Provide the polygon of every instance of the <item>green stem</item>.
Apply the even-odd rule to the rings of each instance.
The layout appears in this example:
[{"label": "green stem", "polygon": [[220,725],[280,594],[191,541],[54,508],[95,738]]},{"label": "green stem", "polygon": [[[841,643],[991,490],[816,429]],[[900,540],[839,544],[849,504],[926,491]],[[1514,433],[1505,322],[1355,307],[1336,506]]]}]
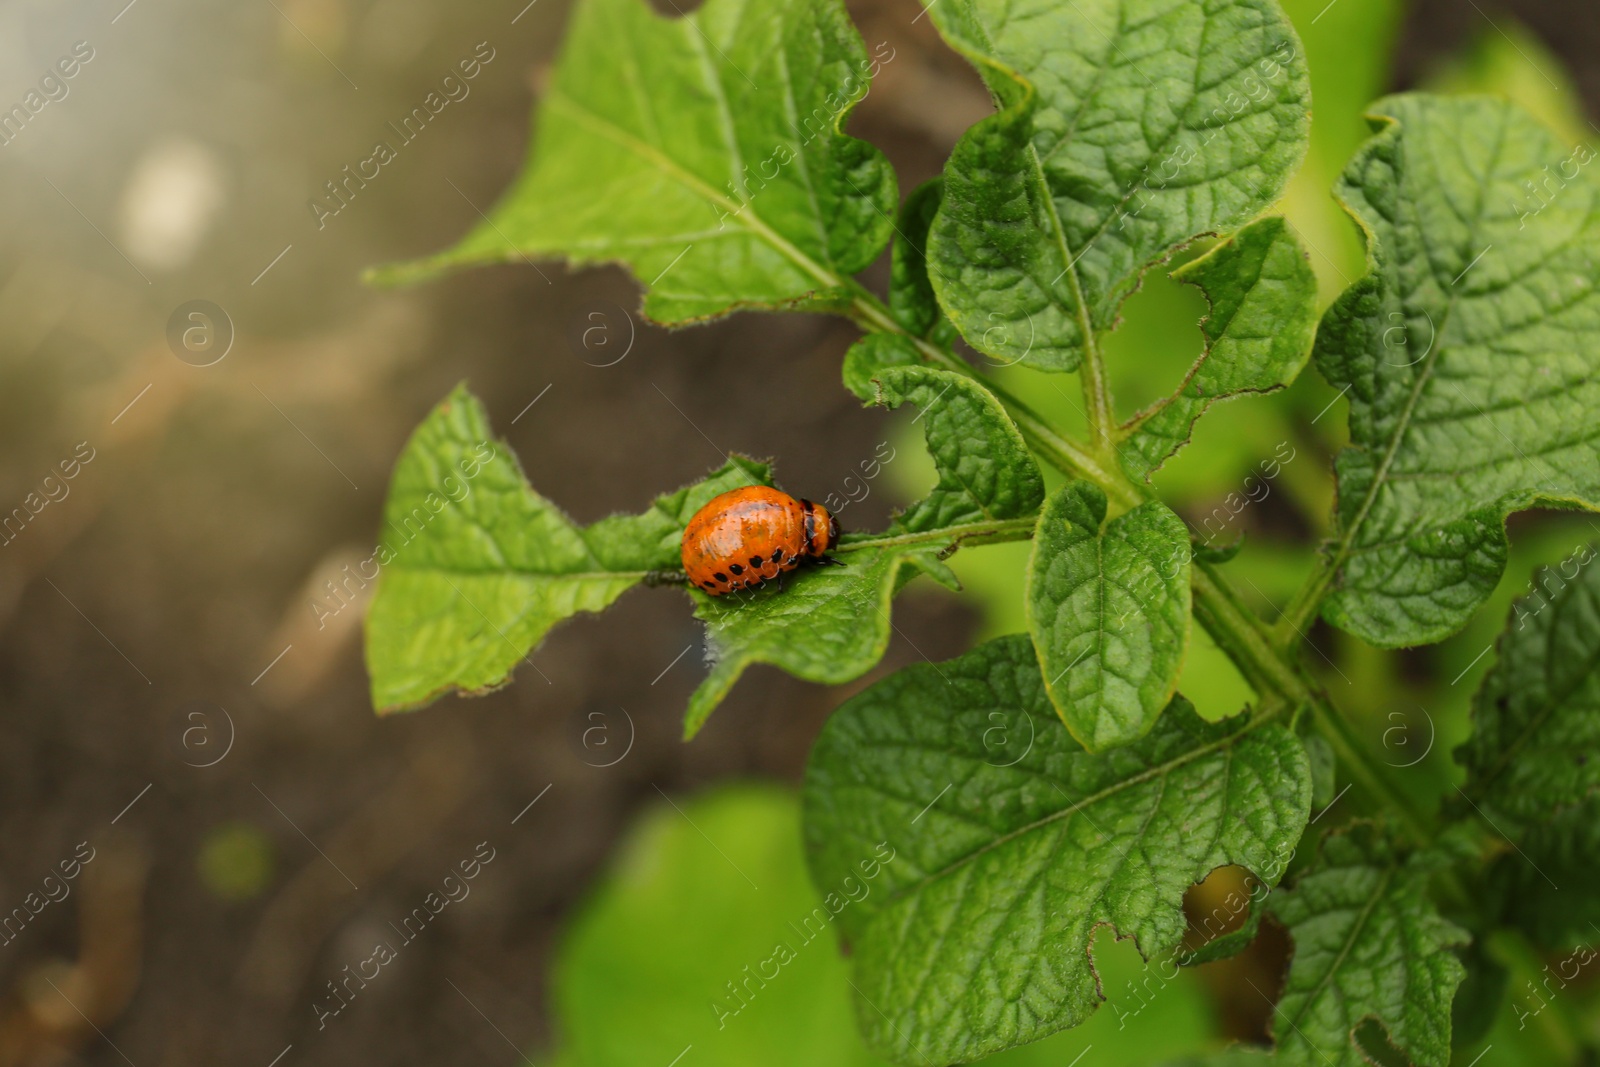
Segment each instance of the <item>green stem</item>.
[{"label": "green stem", "polygon": [[1253,687],[1263,694],[1276,693],[1303,704],[1309,700],[1308,689],[1264,632],[1258,619],[1243,608],[1238,598],[1212,564],[1195,559],[1192,567],[1193,609],[1198,619]]},{"label": "green stem", "polygon": [[[1327,579],[1313,575],[1294,615],[1286,612],[1284,622],[1276,631],[1250,610],[1216,565],[1195,557],[1192,568],[1193,608],[1196,618],[1266,702],[1278,697],[1297,707],[1310,707],[1316,724],[1367,797],[1391,809],[1419,842],[1432,838],[1432,824],[1391,781],[1386,769],[1374,761],[1354,734],[1350,725],[1296,660],[1293,651],[1299,633],[1294,629],[1306,612],[1313,612]],[[983,382],[1009,412],[1032,448],[1064,473],[1093,482],[1125,510],[1151,498],[1147,490],[1132,483],[1121,470],[1063,437],[1018,399],[986,378]],[[975,370],[954,354],[904,330],[875,296],[858,285],[849,316],[866,330],[896,334],[911,341],[925,360],[942,368],[979,378]],[[1085,384],[1097,394],[1091,408],[1109,409],[1109,395],[1103,387],[1103,369],[1096,358],[1085,360]]]},{"label": "green stem", "polygon": [[[1115,444],[1114,437],[1115,421],[1112,409],[1109,383],[1106,377],[1102,357],[1098,346],[1090,333],[1086,338],[1080,372],[1084,396],[1089,433],[1098,454],[1103,457],[1114,456]],[[1088,329],[1086,319],[1083,329]]]},{"label": "green stem", "polygon": [[1431,840],[1435,828],[1410,799],[1393,784],[1388,769],[1375,762],[1348,722],[1317,684],[1271,638],[1258,618],[1242,607],[1237,596],[1216,571],[1215,565],[1196,560],[1193,570],[1194,610],[1197,618],[1259,692],[1280,694],[1300,706],[1309,708],[1318,729],[1367,798],[1392,811],[1418,843]]},{"label": "green stem", "polygon": [[1335,564],[1329,555],[1324,552],[1317,555],[1315,568],[1284,610],[1281,618],[1275,629],[1275,635],[1281,643],[1286,645],[1303,634],[1319,610],[1323,599],[1333,578]]},{"label": "green stem", "polygon": [[845,535],[834,551],[842,553],[866,549],[946,542],[952,549],[965,541],[982,539],[986,544],[1029,539],[1033,537],[1037,523],[1037,516],[1023,518],[958,524],[933,530],[909,533],[868,535]]},{"label": "green stem", "polygon": [[1353,731],[1350,723],[1320,691],[1312,691],[1310,704],[1317,730],[1329,743],[1340,762],[1365,794],[1399,821],[1418,844],[1430,841],[1436,832],[1435,822],[1421,811],[1414,800],[1408,797],[1395,786],[1388,771],[1374,760]]},{"label": "green stem", "polygon": [[1058,432],[1022,401],[999,384],[978,374],[975,369],[951,352],[905,330],[874,295],[859,286],[849,313],[851,319],[868,331],[896,334],[911,342],[923,359],[943,369],[978,379],[1006,408],[1030,446],[1063,472],[1095,483],[1123,508],[1135,506],[1144,499],[1119,473]]}]

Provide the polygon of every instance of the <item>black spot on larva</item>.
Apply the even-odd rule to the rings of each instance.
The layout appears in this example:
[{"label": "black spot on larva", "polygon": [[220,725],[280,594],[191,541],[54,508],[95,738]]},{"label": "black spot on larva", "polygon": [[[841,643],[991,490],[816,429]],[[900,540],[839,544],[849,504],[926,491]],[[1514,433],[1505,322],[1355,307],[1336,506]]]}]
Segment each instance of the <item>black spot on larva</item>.
[{"label": "black spot on larva", "polygon": [[749,562],[750,567],[758,569],[763,566],[764,560],[759,556],[751,556]]},{"label": "black spot on larva", "polygon": [[729,570],[735,575],[739,575],[743,573],[744,568],[739,563],[734,563],[729,565]]},{"label": "black spot on larva", "polygon": [[720,572],[715,572],[713,576],[718,582],[725,583],[729,581],[728,575],[719,571]]},{"label": "black spot on larva", "polygon": [[709,581],[707,581],[702,583],[702,587],[708,591],[715,592],[716,588],[715,584]]},{"label": "black spot on larva", "polygon": [[784,552],[781,548],[772,553],[771,561],[776,564],[781,564],[783,561]]}]

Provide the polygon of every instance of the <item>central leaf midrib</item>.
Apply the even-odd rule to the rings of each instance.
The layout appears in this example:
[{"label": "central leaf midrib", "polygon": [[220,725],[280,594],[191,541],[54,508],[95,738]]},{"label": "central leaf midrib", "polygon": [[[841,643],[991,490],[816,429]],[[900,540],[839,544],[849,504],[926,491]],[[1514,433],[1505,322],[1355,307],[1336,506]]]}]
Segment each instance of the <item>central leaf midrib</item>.
[{"label": "central leaf midrib", "polygon": [[744,168],[743,155],[738,139],[737,127],[728,102],[725,89],[706,49],[705,38],[697,27],[685,20],[692,33],[685,35],[695,54],[702,79],[716,106],[718,122],[724,137],[729,160],[731,185],[748,204],[748,187],[743,172]]},{"label": "central leaf midrib", "polygon": [[722,194],[653,145],[558,90],[551,90],[546,98],[547,105],[562,110],[655,168],[696,195],[724,208],[733,220],[772,247],[796,266],[826,287],[841,287],[847,283],[840,275],[818,263],[770,227],[750,206],[749,200],[741,204]]},{"label": "central leaf midrib", "polygon": [[[1356,514],[1341,538],[1329,572],[1335,575],[1353,552],[1358,535],[1388,478],[1388,471],[1411,427],[1411,421],[1426,384],[1430,381],[1447,345],[1444,336],[1460,297],[1452,282],[1450,295],[1442,312],[1436,334],[1439,341],[1429,353],[1408,397],[1397,418],[1395,427]],[[1469,252],[1477,243],[1477,227],[1482,221],[1488,186],[1496,162],[1491,162],[1486,178],[1479,185],[1475,217],[1467,229]],[[1504,147],[1506,132],[1506,119],[1503,111],[1496,142],[1490,158],[1497,162]],[[1375,232],[1371,239],[1378,240]]]},{"label": "central leaf midrib", "polygon": [[1271,721],[1273,716],[1263,715],[1247,723],[1236,732],[1186,752],[1157,766],[1149,768],[1023,826],[1014,829],[957,858],[913,883],[891,893],[887,899],[885,907],[905,897],[917,894],[934,882],[950,875],[986,854],[1035,831],[1078,813],[1128,789],[1165,776],[1185,765],[1235,743]]},{"label": "central leaf midrib", "polygon": [[1311,1046],[1310,1040],[1300,1031],[1299,1024],[1311,1008],[1325,991],[1328,985],[1341,968],[1391,881],[1396,869],[1392,864],[1384,872],[1375,890],[1363,907],[1331,966],[1308,995],[1293,1018],[1289,1020],[1291,1027]]},{"label": "central leaf midrib", "polygon": [[[977,508],[985,520],[996,521],[1001,517],[994,514],[990,506],[984,500],[974,485],[962,474],[959,462],[953,462],[945,472],[953,484],[954,488],[966,494]],[[999,478],[996,474],[996,495],[999,496]],[[1001,461],[993,460],[990,466],[999,467]],[[928,406],[919,404],[926,414]],[[953,433],[959,437],[961,431],[957,428]],[[928,500],[933,500],[934,494],[930,493]],[[932,402],[937,403],[938,396]],[[983,419],[979,416],[980,424]]]},{"label": "central leaf midrib", "polygon": [[[820,247],[829,248],[830,244],[809,163],[803,150],[804,145],[797,145],[793,155],[811,207]],[[799,132],[800,124],[796,103],[796,96],[787,50],[783,42],[776,47],[777,64],[781,72],[784,86],[783,103],[786,117],[792,130]]]},{"label": "central leaf midrib", "polygon": [[1086,361],[1097,356],[1094,331],[1077,268],[1078,261],[1074,257],[1045,172],[1036,148],[1030,139],[1027,150],[1037,184],[1041,192],[1063,264],[1081,334],[1081,343]]},{"label": "central leaf midrib", "polygon": [[[1583,666],[1560,692],[1549,694],[1549,698],[1510,745],[1506,747],[1491,768],[1484,773],[1479,783],[1479,788],[1487,788],[1502,774],[1514,758],[1531,739],[1583,684],[1593,676],[1600,665],[1600,648],[1592,652]],[[1548,648],[1545,659],[1547,670],[1552,656]],[[1553,624],[1549,634],[1553,638],[1558,629]]]},{"label": "central leaf midrib", "polygon": [[[1074,258],[1036,145],[1030,133],[1027,143],[1026,151],[1034,181],[1041,193],[1062,262],[1072,298],[1076,305],[1073,309],[1079,324],[1084,359],[1097,358],[1093,331],[1077,270],[1077,262]],[[971,23],[977,30],[983,49],[983,58],[1007,76],[1015,79],[1027,89],[1027,101],[1009,106],[1022,107],[1028,102],[1035,110],[1038,105],[1038,91],[1033,81],[1020,71],[1000,62],[997,49],[987,27],[974,11]],[[1058,302],[1052,291],[1054,287],[1053,281],[1044,291],[1049,298]],[[1033,113],[1030,109],[1029,120],[1031,126]]]}]

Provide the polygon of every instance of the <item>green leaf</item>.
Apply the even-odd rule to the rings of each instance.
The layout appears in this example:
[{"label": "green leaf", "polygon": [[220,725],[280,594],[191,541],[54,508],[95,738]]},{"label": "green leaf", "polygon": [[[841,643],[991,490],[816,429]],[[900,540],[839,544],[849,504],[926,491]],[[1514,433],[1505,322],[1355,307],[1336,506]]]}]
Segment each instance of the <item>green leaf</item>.
[{"label": "green leaf", "polygon": [[1494,820],[1522,826],[1547,821],[1562,809],[1579,805],[1600,790],[1600,567],[1591,566],[1596,554],[1591,546],[1558,565],[1536,571],[1532,593],[1514,603],[1511,621],[1499,640],[1498,661],[1480,685],[1473,713],[1474,733],[1455,753],[1467,769],[1466,794]]},{"label": "green leaf", "polygon": [[483,407],[460,385],[419,425],[397,462],[384,509],[384,532],[377,558],[382,574],[366,620],[366,657],[374,706],[381,712],[412,709],[427,704],[451,688],[474,694],[499,686],[553,626],[576,613],[601,611],[654,570],[677,568],[682,527],[693,512],[720,492],[769,481],[768,467],[736,456],[701,483],[659,498],[641,515],[609,517],[582,529],[530,487],[507,445],[493,439]]},{"label": "green leaf", "polygon": [[[1521,838],[1516,849],[1501,856],[1489,873],[1503,922],[1522,930],[1541,948],[1556,952],[1593,945],[1600,930],[1600,798],[1591,798],[1584,803],[1560,813],[1549,822],[1531,828]],[[1570,960],[1562,960],[1561,977],[1568,982],[1575,977]]]},{"label": "green leaf", "polygon": [[875,381],[886,368],[901,366],[916,366],[922,364],[922,359],[913,342],[902,334],[872,333],[861,338],[847,350],[842,369],[843,381],[847,388],[866,404],[877,403],[878,387]]},{"label": "green leaf", "polygon": [[702,796],[659,802],[629,833],[606,876],[586,902],[560,946],[554,968],[553,1001],[565,1050],[582,1067],[665,1067],[692,1045],[683,1062],[698,1067],[862,1067],[880,1062],[866,1051],[853,1024],[846,965],[838,958],[830,894],[873,892],[876,884],[858,867],[848,885],[815,891],[807,879],[800,846],[799,804],[791,793],[771,787],[727,787]]},{"label": "green leaf", "polygon": [[1205,724],[1180,697],[1149,736],[1132,745],[1099,755],[1086,753],[1064,730],[1056,730],[1032,645],[1024,635],[990,641],[954,661],[905,668],[848,701],[825,725],[806,768],[805,834],[813,878],[819,886],[835,885],[857,858],[885,840],[894,851],[873,894],[839,916],[851,948],[859,1018],[871,1047],[905,1065],[966,1062],[1083,1022],[1102,998],[1088,952],[1095,927],[1109,923],[1150,959],[1178,949],[1186,926],[1181,902],[1186,888],[1223,864],[1244,864],[1271,885],[1306,825],[1310,783],[1304,751],[1288,728],[1254,719]]},{"label": "green leaf", "polygon": [[1300,736],[1306,748],[1312,771],[1313,790],[1312,803],[1314,807],[1324,808],[1332,803],[1337,795],[1337,758],[1330,743],[1308,723]]},{"label": "green leaf", "polygon": [[1451,1001],[1466,971],[1452,950],[1467,944],[1468,934],[1439,915],[1427,893],[1428,868],[1420,856],[1408,860],[1365,825],[1323,839],[1318,863],[1297,879],[1292,889],[1279,889],[1268,900],[1270,911],[1287,927],[1295,945],[1288,978],[1275,1012],[1276,1061],[1296,1067],[1367,1067],[1370,1061],[1361,1052],[1354,1033],[1365,1020],[1378,1020],[1391,1042],[1418,1067],[1445,1067],[1450,1061]]},{"label": "green leaf", "polygon": [[1107,523],[1105,494],[1089,482],[1068,483],[1051,497],[1040,517],[1027,569],[1027,619],[1052,704],[1072,735],[1092,752],[1128,743],[1147,734],[1175,692],[1188,644],[1190,619],[1189,536],[1183,521],[1160,501],[1149,501]]},{"label": "green leaf", "polygon": [[742,307],[783,307],[806,301],[836,302],[850,276],[872,262],[888,240],[896,198],[893,172],[878,150],[841,132],[850,111],[864,95],[881,59],[869,57],[840,0],[710,0],[686,17],[664,18],[642,0],[581,0],[541,107],[527,165],[511,191],[455,248],[427,259],[378,271],[377,280],[390,283],[425,278],[458,266],[558,255],[577,265],[621,261],[649,288],[643,310],[656,321],[678,325]]},{"label": "green leaf", "polygon": [[[928,367],[885,365],[862,384],[872,388],[879,402],[891,408],[909,401],[922,409],[918,417],[940,478],[928,496],[893,519],[888,534],[861,547],[842,546],[837,552],[845,567],[809,567],[788,576],[782,584],[737,596],[710,597],[691,589],[715,662],[710,674],[692,696],[686,713],[685,738],[693,737],[747,667],[755,663],[770,663],[799,678],[837,685],[860,676],[882,659],[891,633],[891,600],[905,582],[901,566],[908,563],[941,579],[946,571],[925,539],[910,537],[950,529],[950,543],[1002,520],[1024,518],[1037,510],[1043,497],[1042,478],[1016,427],[991,393],[972,377]],[[893,353],[893,343],[874,342]]]},{"label": "green leaf", "polygon": [[1280,216],[1256,221],[1173,273],[1172,278],[1195,285],[1205,293],[1211,310],[1201,324],[1206,350],[1176,394],[1139,416],[1124,432],[1127,438],[1120,452],[1131,475],[1147,479],[1188,442],[1193,424],[1214,402],[1242,394],[1270,392],[1293,383],[1309,357],[1317,319],[1317,280],[1301,243]]},{"label": "green leaf", "polygon": [[886,368],[877,374],[878,403],[893,409],[908,401],[919,408],[927,444],[940,478],[927,497],[898,514],[891,523],[891,531],[920,532],[983,521],[1023,517],[1037,512],[1045,496],[1041,474],[1017,427],[998,400],[978,380],[962,374],[923,366]]},{"label": "green leaf", "polygon": [[930,338],[938,344],[947,348],[956,338],[955,330],[939,306],[928,273],[926,246],[929,231],[943,197],[942,179],[935,178],[920,185],[909,194],[900,210],[892,253],[888,307],[895,320],[916,337]]},{"label": "green leaf", "polygon": [[891,602],[900,585],[900,571],[913,550],[872,548],[841,554],[847,567],[808,567],[753,592],[712,597],[692,590],[697,617],[704,622],[714,667],[691,696],[685,715],[684,740],[692,739],[749,665],[766,662],[804,680],[831,685],[846,683],[871,669],[886,651],[891,630]]},{"label": "green leaf", "polygon": [[1111,329],[1122,301],[1138,286],[1142,272],[1200,234],[1232,231],[1274,202],[1305,153],[1309,128],[1309,83],[1296,36],[1275,0],[1226,0],[1220,3],[1158,3],[1151,0],[944,0],[928,9],[946,40],[978,67],[1000,109],[965,133],[945,168],[945,198],[928,241],[931,275],[942,305],[969,344],[994,358],[1062,371],[1075,369],[1090,335]]},{"label": "green leaf", "polygon": [[[1506,563],[1505,515],[1538,504],[1596,508],[1600,497],[1600,357],[1590,339],[1600,327],[1600,201],[1594,168],[1582,169],[1572,150],[1514,106],[1494,99],[1401,95],[1375,105],[1377,133],[1351,163],[1339,185],[1339,196],[1367,232],[1369,273],[1344,293],[1324,316],[1314,354],[1325,377],[1349,396],[1351,447],[1340,453],[1334,588],[1321,607],[1326,619],[1376,645],[1390,647],[1437,641],[1460,628],[1498,582]],[[1571,177],[1538,198],[1526,183],[1545,180],[1547,166]]]}]

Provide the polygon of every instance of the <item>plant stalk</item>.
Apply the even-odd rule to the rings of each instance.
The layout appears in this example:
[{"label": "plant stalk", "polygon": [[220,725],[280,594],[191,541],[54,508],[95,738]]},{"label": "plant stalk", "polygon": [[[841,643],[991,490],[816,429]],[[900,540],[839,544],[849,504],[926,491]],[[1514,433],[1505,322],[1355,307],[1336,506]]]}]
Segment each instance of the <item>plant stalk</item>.
[{"label": "plant stalk", "polygon": [[1282,616],[1275,629],[1275,634],[1285,645],[1304,632],[1319,610],[1323,599],[1334,576],[1335,561],[1325,552],[1318,552],[1315,568],[1283,611]]},{"label": "plant stalk", "polygon": [[[1104,457],[1113,456],[1115,447],[1114,437],[1115,423],[1109,385],[1099,347],[1091,334],[1086,338],[1080,374],[1084,395],[1089,432],[1097,453]],[[1087,317],[1082,328],[1088,329]]]},{"label": "plant stalk", "polygon": [[841,553],[874,548],[892,547],[945,542],[952,547],[971,540],[982,540],[985,544],[1032,539],[1037,525],[1037,515],[1015,519],[997,520],[960,524],[927,531],[880,535],[846,534],[834,550]]},{"label": "plant stalk", "polygon": [[[1432,839],[1433,825],[1391,781],[1387,771],[1372,760],[1345,718],[1296,661],[1293,645],[1306,618],[1314,612],[1331,575],[1325,557],[1275,630],[1249,609],[1216,564],[1195,557],[1192,561],[1193,610],[1196,618],[1264,699],[1279,697],[1298,707],[1310,708],[1315,723],[1366,796],[1394,811],[1412,837],[1420,843]],[[1010,413],[1031,448],[1064,473],[1093,482],[1123,509],[1132,508],[1152,496],[1110,465],[1059,434],[1025,404],[951,352],[903,329],[877,297],[858,285],[848,316],[868,331],[893,333],[909,340],[927,362],[981,380]],[[1103,381],[1103,367],[1085,360],[1085,385],[1096,394],[1092,406],[1105,412],[1110,400]]]},{"label": "plant stalk", "polygon": [[1040,416],[998,383],[981,376],[975,368],[951,352],[905,330],[874,295],[864,289],[859,289],[848,316],[868,332],[894,333],[912,343],[924,360],[943,369],[963,374],[981,382],[1004,406],[1029,444],[1064,473],[1093,482],[1124,508],[1135,506],[1145,499],[1119,473],[1055,430]]},{"label": "plant stalk", "polygon": [[1415,802],[1395,786],[1388,771],[1373,760],[1351,728],[1351,724],[1319,690],[1311,694],[1310,705],[1319,733],[1329,742],[1340,762],[1365,794],[1394,816],[1418,845],[1432,841],[1437,829],[1434,820],[1420,811]]}]

